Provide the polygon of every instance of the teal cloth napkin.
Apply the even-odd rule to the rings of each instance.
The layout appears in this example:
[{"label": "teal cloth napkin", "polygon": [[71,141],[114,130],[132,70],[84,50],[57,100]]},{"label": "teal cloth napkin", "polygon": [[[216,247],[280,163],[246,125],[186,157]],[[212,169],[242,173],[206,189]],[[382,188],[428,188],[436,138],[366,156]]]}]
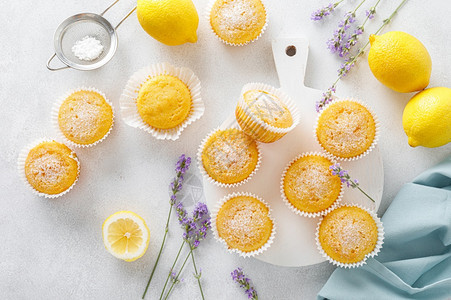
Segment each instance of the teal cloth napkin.
[{"label": "teal cloth napkin", "polygon": [[448,157],[445,161],[423,173],[412,182],[404,185],[382,218],[385,232],[384,246],[378,256],[368,259],[366,265],[356,269],[336,269],[318,295],[318,299],[412,299],[451,299],[451,157]]}]

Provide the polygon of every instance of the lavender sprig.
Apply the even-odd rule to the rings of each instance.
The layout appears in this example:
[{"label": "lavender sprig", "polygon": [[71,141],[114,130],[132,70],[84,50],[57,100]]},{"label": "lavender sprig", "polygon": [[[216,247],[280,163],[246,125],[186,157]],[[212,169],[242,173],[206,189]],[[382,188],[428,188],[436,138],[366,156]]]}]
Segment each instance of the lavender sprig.
[{"label": "lavender sprig", "polygon": [[[175,279],[171,279],[172,283],[164,298],[166,300],[177,282],[179,275],[182,271],[189,257],[191,256],[195,273],[194,276],[197,280],[201,295],[204,300],[204,296],[200,280],[201,276],[201,272],[198,272],[194,256],[193,250],[197,248],[200,244],[200,242],[206,238],[207,232],[210,227],[210,217],[208,209],[205,203],[198,202],[193,210],[192,217],[190,217],[182,202],[179,202],[175,207],[179,223],[182,227],[184,231],[183,234],[183,242],[181,248],[188,243],[190,250],[183,263]],[[163,299],[163,295],[174,268],[179,256],[178,254],[177,256],[167,278],[159,299]]]},{"label": "lavender sprig", "polygon": [[339,22],[338,28],[334,33],[333,38],[329,39],[327,42],[327,46],[331,53],[336,53],[338,52],[340,56],[342,56],[342,52],[344,40],[346,39],[346,31],[350,28],[351,24],[355,22],[355,12],[349,12],[347,13],[346,13],[343,20]]},{"label": "lavender sprig", "polygon": [[320,20],[327,16],[331,14],[340,3],[344,1],[345,0],[342,0],[334,3],[330,3],[327,5],[313,12],[311,16],[311,20],[316,21]]},{"label": "lavender sprig", "polygon": [[[356,54],[352,56],[343,63],[338,71],[338,77],[335,81],[331,86],[333,90],[330,88],[324,93],[322,98],[316,102],[316,108],[317,112],[321,111],[327,103],[330,103],[333,99],[332,97],[335,92],[336,84],[340,81],[342,77],[346,76],[347,74],[355,64],[357,60],[364,52],[364,51],[369,44],[368,40],[365,45],[358,50]],[[402,0],[402,1],[387,19],[384,20],[382,25],[379,28],[374,34],[375,35],[379,34],[380,31],[390,22],[407,0]],[[369,13],[369,18],[375,14],[375,8],[380,0],[379,0],[372,9],[374,11]]]},{"label": "lavender sprig", "polygon": [[176,175],[170,185],[171,190],[172,194],[169,201],[170,207],[168,214],[163,240],[155,263],[152,270],[151,274],[142,297],[143,300],[145,297],[152,279],[159,261],[166,239],[169,229],[169,223],[173,206],[176,202],[177,198],[177,193],[182,190],[183,182],[183,176],[189,168],[191,162],[191,158],[184,155],[186,154],[182,154],[177,162],[175,167]]},{"label": "lavender sprig", "polygon": [[196,249],[199,245],[201,240],[205,239],[207,231],[210,226],[210,218],[209,214],[208,209],[205,203],[198,202],[195,207],[193,213],[193,217],[189,217],[186,210],[181,202],[176,205],[176,210],[178,218],[180,224],[184,230],[183,236],[184,240],[190,244]]},{"label": "lavender sprig", "polygon": [[358,189],[366,196],[372,201],[375,202],[369,195],[360,188],[359,183],[357,179],[352,179],[346,170],[342,169],[342,168],[338,162],[330,167],[332,174],[338,176],[340,179],[342,183],[346,183],[347,187],[356,188]]},{"label": "lavender sprig", "polygon": [[356,12],[366,0],[362,0],[356,8],[352,11],[346,13],[343,20],[339,23],[338,28],[334,33],[333,37],[327,41],[327,46],[329,50],[333,53],[338,53],[340,57],[344,57],[346,54],[346,48],[348,39],[347,39],[347,31],[351,26],[351,24],[355,22]]},{"label": "lavender sprig", "polygon": [[339,78],[346,76],[355,64],[356,56],[352,56],[346,60],[340,67],[337,72],[338,72]]},{"label": "lavender sprig", "polygon": [[363,24],[357,27],[357,28],[354,32],[349,38],[346,43],[342,46],[339,55],[340,57],[344,57],[348,55],[353,46],[357,43],[359,36],[363,34],[364,30]]},{"label": "lavender sprig", "polygon": [[319,112],[329,103],[332,102],[334,94],[336,90],[335,84],[333,84],[325,93],[324,91],[322,98],[318,101],[316,103],[316,111]]},{"label": "lavender sprig", "polygon": [[241,268],[238,268],[231,272],[231,276],[233,280],[240,284],[240,288],[244,288],[245,292],[248,297],[248,299],[258,300],[258,297],[257,292],[251,284],[251,280],[245,275]]},{"label": "lavender sprig", "polygon": [[356,28],[354,32],[349,38],[346,43],[342,46],[340,53],[340,57],[344,57],[348,55],[352,48],[357,42],[360,36],[363,34],[365,26],[368,20],[373,19],[376,12],[376,8],[380,2],[382,0],[378,0],[375,4],[375,5],[365,12],[366,16],[366,17],[363,23]]}]

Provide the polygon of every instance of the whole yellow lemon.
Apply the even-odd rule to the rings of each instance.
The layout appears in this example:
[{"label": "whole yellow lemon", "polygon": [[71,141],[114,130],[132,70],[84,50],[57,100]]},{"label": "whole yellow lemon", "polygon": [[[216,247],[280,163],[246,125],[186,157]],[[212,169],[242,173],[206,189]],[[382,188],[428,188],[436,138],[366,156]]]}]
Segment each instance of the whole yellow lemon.
[{"label": "whole yellow lemon", "polygon": [[406,106],[403,113],[403,127],[405,132],[408,137],[408,142],[411,147],[422,146],[432,148],[442,146],[451,142],[451,89],[444,87],[435,87],[424,90],[412,97]]},{"label": "whole yellow lemon", "polygon": [[195,6],[191,0],[137,0],[137,13],[138,19],[143,29],[151,36],[160,42],[167,45],[173,46],[183,44],[187,42],[194,43],[198,40],[196,33],[198,27],[199,19]]},{"label": "whole yellow lemon", "polygon": [[392,31],[379,36],[374,35],[370,35],[369,39],[371,46],[368,56],[368,60],[369,66],[373,74],[381,83],[395,91],[405,93],[423,90],[428,86],[431,73],[432,65],[431,58],[427,50],[421,42],[411,35],[404,32],[396,31]]}]

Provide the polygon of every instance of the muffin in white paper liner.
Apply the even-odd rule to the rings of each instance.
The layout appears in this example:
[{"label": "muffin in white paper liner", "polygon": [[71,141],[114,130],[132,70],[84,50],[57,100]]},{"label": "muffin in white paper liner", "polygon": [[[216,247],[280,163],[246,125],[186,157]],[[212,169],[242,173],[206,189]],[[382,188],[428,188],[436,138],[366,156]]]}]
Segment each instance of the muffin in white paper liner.
[{"label": "muffin in white paper liner", "polygon": [[[207,135],[202,141],[198,149],[197,156],[198,167],[201,175],[211,183],[217,186],[225,188],[229,188],[236,187],[242,185],[246,183],[253,177],[260,167],[262,155],[260,154],[262,153],[260,144],[255,140],[258,152],[258,158],[257,163],[254,169],[247,178],[238,182],[230,184],[220,182],[212,178],[207,172],[204,167],[202,160],[202,154],[204,149],[207,142],[213,134],[220,130],[225,130],[229,128],[222,129],[220,128],[216,128]],[[238,126],[230,127],[235,128],[240,130]]]},{"label": "muffin in white paper liner", "polygon": [[[294,129],[300,123],[300,114],[297,106],[291,98],[280,89],[277,89],[269,85],[261,83],[249,83],[243,86],[239,100],[235,112],[237,121],[242,129],[249,135],[258,141],[268,143],[275,142]],[[286,128],[281,128],[270,125],[266,123],[253,113],[248,106],[244,99],[244,94],[251,90],[260,90],[276,96],[286,106],[292,117],[293,122],[291,126]]]},{"label": "muffin in white paper liner", "polygon": [[327,214],[334,209],[339,205],[343,197],[344,191],[344,184],[345,183],[341,182],[340,193],[336,200],[332,204],[332,205],[325,209],[321,211],[312,213],[313,212],[308,212],[300,210],[293,205],[288,199],[285,193],[284,184],[284,180],[287,172],[290,166],[299,159],[308,156],[320,156],[325,158],[331,161],[332,165],[336,163],[331,156],[324,153],[318,152],[307,152],[301,154],[297,156],[288,163],[283,172],[281,177],[280,186],[280,193],[283,201],[291,211],[301,216],[312,218],[323,216]]},{"label": "muffin in white paper liner", "polygon": [[[268,25],[268,14],[264,1],[259,0],[262,4],[264,8],[265,12],[265,23],[261,30],[259,35],[253,39],[243,43],[234,43],[227,41],[223,39],[216,33],[211,24],[210,15],[211,17],[211,12],[215,3],[218,0],[212,0],[207,4],[207,9],[205,13],[205,17],[209,24],[210,29],[217,39],[225,44],[232,46],[244,46],[248,44],[256,41],[262,36],[266,29]],[[245,1],[247,0],[243,0],[243,2]]]},{"label": "muffin in white paper liner", "polygon": [[320,218],[319,222],[318,222],[315,235],[316,239],[317,248],[321,255],[331,263],[334,265],[344,268],[356,268],[366,264],[366,260],[370,257],[375,257],[381,250],[384,240],[384,230],[383,225],[380,219],[375,212],[360,205],[354,204],[342,204],[335,209],[342,207],[357,207],[369,213],[376,223],[378,234],[378,238],[375,246],[373,250],[369,253],[365,255],[364,259],[358,262],[354,263],[343,263],[333,259],[324,251],[321,244],[319,240],[319,232],[320,226],[324,218],[324,216]]},{"label": "muffin in white paper liner", "polygon": [[[157,139],[177,140],[185,128],[203,115],[205,109],[204,104],[201,98],[201,86],[200,81],[193,71],[187,68],[181,68],[175,67],[167,63],[160,63],[143,68],[133,74],[127,83],[120,98],[120,102],[121,116],[127,125],[135,128],[139,128],[151,134]],[[160,75],[170,75],[178,78],[186,85],[190,92],[191,100],[191,106],[190,111],[186,119],[180,124],[173,128],[167,129],[159,129],[151,126],[142,120],[137,108],[137,97],[142,84],[151,78]]]},{"label": "muffin in white paper liner", "polygon": [[[87,87],[82,87],[84,86],[71,90],[67,92],[55,102],[52,108],[51,115],[52,124],[56,129],[58,134],[58,138],[63,141],[67,144],[74,147],[80,147],[85,148],[94,146],[106,139],[106,138],[110,133],[114,125],[114,121],[115,117],[113,104],[109,100],[104,93],[95,88],[91,87],[85,88]],[[108,132],[100,139],[90,144],[80,144],[70,140],[65,136],[61,129],[59,125],[59,110],[63,102],[72,94],[79,91],[90,91],[95,92],[101,95],[105,100],[108,105],[110,105],[113,114],[112,123]]]},{"label": "muffin in white paper liner", "polygon": [[[258,196],[254,194],[246,192],[235,192],[226,196],[216,203],[216,205],[211,212],[211,228],[215,239],[224,245],[229,253],[236,253],[243,257],[252,257],[260,254],[265,251],[270,247],[273,242],[276,232],[276,224],[274,219],[271,215],[272,210],[267,202]],[[220,237],[217,229],[216,222],[217,216],[219,211],[223,204],[231,199],[240,196],[246,196],[255,198],[265,205],[268,209],[268,216],[272,223],[273,224],[270,237],[266,243],[258,249],[249,252],[245,252],[234,248],[230,248],[225,240]]]},{"label": "muffin in white paper liner", "polygon": [[[314,136],[317,142],[324,151],[330,155],[336,160],[345,161],[354,161],[362,158],[372,151],[376,146],[379,139],[380,133],[380,124],[377,116],[371,108],[366,104],[360,100],[356,100],[352,98],[345,98],[341,99],[334,100],[326,105],[318,114],[313,131]],[[375,123],[375,135],[372,143],[366,151],[359,155],[354,157],[347,158],[343,158],[335,155],[326,150],[322,144],[321,144],[317,135],[317,129],[321,115],[326,111],[328,107],[336,103],[340,102],[344,102],[349,101],[355,102],[365,107],[369,111],[372,116]]]},{"label": "muffin in white paper liner", "polygon": [[25,166],[26,160],[30,151],[35,147],[45,142],[59,142],[52,139],[43,138],[38,140],[37,140],[23,148],[18,157],[18,172],[20,177],[25,184],[35,195],[47,198],[57,198],[65,194],[71,190],[75,185],[79,179],[80,169],[80,162],[74,151],[72,149],[72,158],[77,162],[78,168],[78,172],[77,177],[73,183],[69,188],[62,192],[58,194],[48,194],[40,192],[33,187],[28,181],[25,174]]}]

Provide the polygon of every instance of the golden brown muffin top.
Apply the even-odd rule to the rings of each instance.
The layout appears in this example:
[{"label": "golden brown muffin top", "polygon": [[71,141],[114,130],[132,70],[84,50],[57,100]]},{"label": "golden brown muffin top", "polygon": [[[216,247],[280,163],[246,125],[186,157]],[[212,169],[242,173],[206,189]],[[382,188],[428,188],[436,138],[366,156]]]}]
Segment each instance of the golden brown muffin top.
[{"label": "golden brown muffin top", "polygon": [[270,238],[272,231],[273,223],[269,217],[269,210],[267,206],[254,197],[248,196],[238,196],[230,199],[221,206],[216,219],[216,226],[220,237],[225,240],[229,248],[237,249],[246,252],[254,251],[262,247]]},{"label": "golden brown muffin top", "polygon": [[319,240],[324,251],[334,260],[344,263],[355,263],[363,260],[365,256],[374,250],[378,239],[378,231],[376,222],[370,214],[364,210],[358,207],[348,207],[344,206],[334,210],[325,216],[319,228]]}]

